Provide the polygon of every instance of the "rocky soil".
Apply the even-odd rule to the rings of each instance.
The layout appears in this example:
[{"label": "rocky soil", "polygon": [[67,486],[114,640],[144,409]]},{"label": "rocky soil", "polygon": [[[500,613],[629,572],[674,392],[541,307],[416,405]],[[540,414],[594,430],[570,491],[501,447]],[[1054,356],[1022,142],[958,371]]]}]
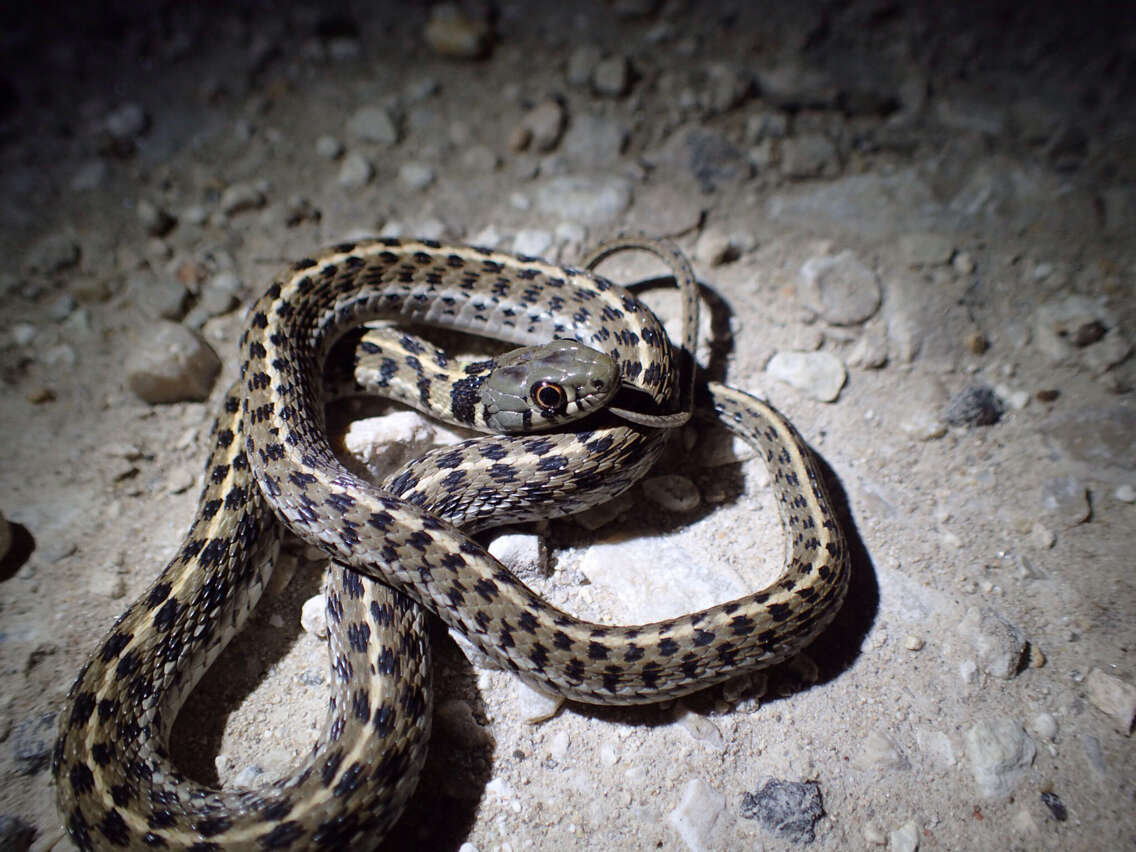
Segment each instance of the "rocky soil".
[{"label": "rocky soil", "polygon": [[[676,239],[712,292],[701,363],[733,384],[763,395],[791,418],[830,469],[854,551],[855,586],[834,627],[795,662],[679,702],[639,710],[556,706],[437,634],[435,737],[421,789],[386,848],[491,849],[1121,849],[1136,843],[1136,657],[1133,534],[1136,530],[1136,111],[1136,44],[1122,4],[977,4],[668,2],[427,4],[181,3],[168,1],[12,11],[0,36],[0,513],[0,848],[71,849],[54,808],[47,765],[57,710],[84,657],[175,551],[194,511],[214,408],[233,371],[244,307],[281,265],[330,243],[374,232],[477,243],[571,264],[593,242],[629,229]],[[776,577],[784,547],[762,465],[704,423],[685,430],[663,469],[612,507],[495,544],[556,604],[613,623],[654,619],[732,597]],[[289,572],[192,697],[175,731],[174,753],[204,782],[247,785],[279,774],[309,748],[324,715],[326,663],[319,622],[320,562],[302,551],[285,558]],[[403,414],[352,424],[347,445],[377,457],[391,438],[444,439]],[[661,274],[653,260],[624,256],[602,268],[621,283]],[[665,287],[645,295],[673,329],[678,303]]]}]

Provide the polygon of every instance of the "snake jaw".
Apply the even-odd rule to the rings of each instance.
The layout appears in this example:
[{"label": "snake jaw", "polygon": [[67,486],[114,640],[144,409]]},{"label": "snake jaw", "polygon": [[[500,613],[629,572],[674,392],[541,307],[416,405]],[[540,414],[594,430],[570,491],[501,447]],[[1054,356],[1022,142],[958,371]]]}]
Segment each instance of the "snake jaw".
[{"label": "snake jaw", "polygon": [[497,431],[512,433],[545,429],[578,419],[608,403],[620,387],[619,367],[610,356],[572,340],[555,340],[548,344],[523,348],[504,354],[496,359],[496,366],[480,388],[484,417],[487,426]]}]

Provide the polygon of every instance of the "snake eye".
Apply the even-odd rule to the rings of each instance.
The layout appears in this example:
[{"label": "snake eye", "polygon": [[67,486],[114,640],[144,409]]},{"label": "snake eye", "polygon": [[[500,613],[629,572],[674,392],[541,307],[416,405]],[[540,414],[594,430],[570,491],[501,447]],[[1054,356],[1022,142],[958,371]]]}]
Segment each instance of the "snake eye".
[{"label": "snake eye", "polygon": [[531,398],[543,409],[548,412],[557,412],[562,410],[567,402],[567,396],[562,386],[551,382],[543,381],[534,384],[531,390]]}]

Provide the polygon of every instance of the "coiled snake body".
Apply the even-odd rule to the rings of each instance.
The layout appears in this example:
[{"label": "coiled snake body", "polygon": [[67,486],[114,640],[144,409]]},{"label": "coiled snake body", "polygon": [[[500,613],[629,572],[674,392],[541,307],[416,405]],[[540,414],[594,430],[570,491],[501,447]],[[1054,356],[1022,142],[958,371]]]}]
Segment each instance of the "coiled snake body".
[{"label": "coiled snake body", "polygon": [[[425,750],[430,715],[429,662],[418,601],[534,686],[579,701],[604,704],[648,703],[695,691],[742,671],[778,662],[801,649],[830,621],[844,595],[848,572],[846,548],[815,465],[798,433],[771,408],[749,395],[714,383],[706,387],[720,420],[760,450],[769,468],[789,542],[787,566],[776,583],[748,597],[668,621],[626,628],[582,622],[542,601],[467,535],[488,525],[575,512],[615,495],[642,476],[661,452],[669,426],[685,418],[675,356],[657,319],[625,290],[586,272],[481,249],[378,239],[337,247],[282,274],[252,308],[242,346],[241,380],[225,399],[196,519],[177,557],[117,623],[79,675],[61,717],[53,769],[66,830],[81,848],[353,848],[378,843],[413,789]],[[378,486],[354,476],[331,452],[322,417],[323,361],[341,333],[375,317],[426,323],[528,345],[568,337],[611,356],[631,397],[649,404],[646,413],[608,407],[639,423],[599,411],[582,431],[480,439],[435,451]],[[329,551],[336,560],[327,582],[332,684],[331,712],[312,754],[290,777],[255,790],[211,790],[180,776],[165,746],[178,706],[257,603],[282,532],[276,517],[300,537]],[[484,415],[480,372],[438,388],[427,350],[410,340],[398,363],[379,362],[377,383],[406,367],[421,405],[441,395],[448,418],[475,426]],[[685,349],[693,353],[693,279],[687,280]],[[683,270],[686,262],[659,243],[642,245]],[[639,244],[625,240],[593,255],[593,265],[611,251]],[[538,381],[530,390],[538,403],[545,397]]]}]

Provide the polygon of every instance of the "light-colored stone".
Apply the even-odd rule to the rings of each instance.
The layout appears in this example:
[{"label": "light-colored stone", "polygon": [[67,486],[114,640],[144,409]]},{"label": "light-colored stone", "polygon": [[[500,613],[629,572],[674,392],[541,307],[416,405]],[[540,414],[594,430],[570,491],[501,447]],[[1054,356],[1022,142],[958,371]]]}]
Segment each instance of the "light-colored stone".
[{"label": "light-colored stone", "polygon": [[834,402],[838,397],[847,377],[846,369],[838,357],[828,352],[782,352],[776,353],[766,366],[766,370],[771,376],[796,388],[814,399],[824,402]]},{"label": "light-colored stone", "polygon": [[370,182],[374,175],[374,166],[365,156],[358,152],[351,152],[344,156],[338,176],[338,184],[345,188],[358,188],[364,186]]},{"label": "light-colored stone", "polygon": [[427,164],[416,162],[406,162],[399,166],[399,179],[404,185],[413,190],[420,191],[431,185],[435,180],[435,170]]},{"label": "light-colored stone", "polygon": [[909,821],[900,827],[890,832],[888,838],[888,846],[889,852],[916,852],[919,846],[919,827],[914,821]]},{"label": "light-colored stone", "polygon": [[971,607],[957,627],[958,634],[967,642],[974,654],[982,671],[993,677],[1005,680],[1015,677],[1022,667],[1027,646],[1026,640],[1018,628],[993,611]]},{"label": "light-colored stone", "polygon": [[593,68],[591,76],[592,86],[598,94],[615,97],[625,95],[630,89],[632,74],[631,64],[627,57],[622,55],[615,55],[599,61]]},{"label": "light-colored stone", "polygon": [[145,336],[127,357],[125,367],[127,385],[138,397],[151,404],[187,401],[204,401],[208,396],[222,365],[220,359],[204,340],[185,327],[172,322],[160,321],[146,328]]},{"label": "light-colored stone", "polygon": [[364,142],[392,145],[399,141],[399,132],[398,127],[389,111],[381,106],[368,105],[359,108],[347,121],[346,130],[353,137]]},{"label": "light-colored stone", "polygon": [[1041,507],[1046,514],[1062,527],[1070,528],[1084,522],[1089,519],[1091,512],[1087,489],[1082,481],[1074,476],[1066,475],[1047,479],[1042,483],[1041,494]]},{"label": "light-colored stone", "polygon": [[1126,736],[1131,735],[1136,717],[1136,687],[1129,683],[1115,676],[1094,668],[1088,674],[1085,683],[1089,701],[1112,720],[1116,730]]},{"label": "light-colored stone", "polygon": [[318,137],[315,144],[315,152],[321,157],[328,160],[337,160],[344,154],[344,145],[337,137],[325,134]]},{"label": "light-colored stone", "polygon": [[650,500],[668,511],[675,512],[689,512],[701,504],[701,497],[696,486],[689,478],[676,474],[664,474],[645,478],[641,484],[644,495]]},{"label": "light-colored stone", "polygon": [[899,256],[910,267],[920,267],[942,265],[950,261],[954,252],[954,241],[946,235],[930,232],[908,232],[900,235],[897,244]]},{"label": "light-colored stone", "polygon": [[440,3],[432,7],[429,19],[424,31],[424,37],[427,43],[433,50],[441,55],[465,59],[479,58],[487,52],[491,43],[492,36],[488,23],[482,19],[472,17],[456,3]]},{"label": "light-colored stone", "polygon": [[882,295],[879,279],[875,272],[860,262],[852,251],[847,250],[833,256],[809,258],[801,267],[798,286],[798,296],[804,305],[820,314],[826,321],[838,325],[853,325],[863,322],[873,316],[880,306]]},{"label": "light-colored stone", "polygon": [[301,608],[300,622],[303,629],[308,633],[322,640],[326,639],[328,634],[328,628],[326,616],[327,599],[323,594],[317,594],[304,602]]},{"label": "light-colored stone", "polygon": [[547,214],[582,225],[605,225],[617,221],[631,204],[632,192],[630,183],[623,178],[569,175],[552,178],[539,185],[533,195],[537,208]]},{"label": "light-colored stone", "polygon": [[981,794],[988,798],[1003,798],[1009,796],[1024,778],[1036,755],[1036,746],[1020,724],[1011,719],[999,718],[977,722],[966,734],[966,748],[973,776]]},{"label": "light-colored stone", "polygon": [[713,839],[718,823],[724,819],[726,812],[726,801],[724,796],[701,779],[696,778],[688,781],[684,787],[680,804],[668,815],[668,820],[680,836],[690,852],[707,852],[716,847]]},{"label": "light-colored stone", "polygon": [[229,186],[224,190],[220,198],[218,206],[222,213],[229,216],[263,207],[266,200],[264,194],[256,187],[247,183],[237,183]]}]

